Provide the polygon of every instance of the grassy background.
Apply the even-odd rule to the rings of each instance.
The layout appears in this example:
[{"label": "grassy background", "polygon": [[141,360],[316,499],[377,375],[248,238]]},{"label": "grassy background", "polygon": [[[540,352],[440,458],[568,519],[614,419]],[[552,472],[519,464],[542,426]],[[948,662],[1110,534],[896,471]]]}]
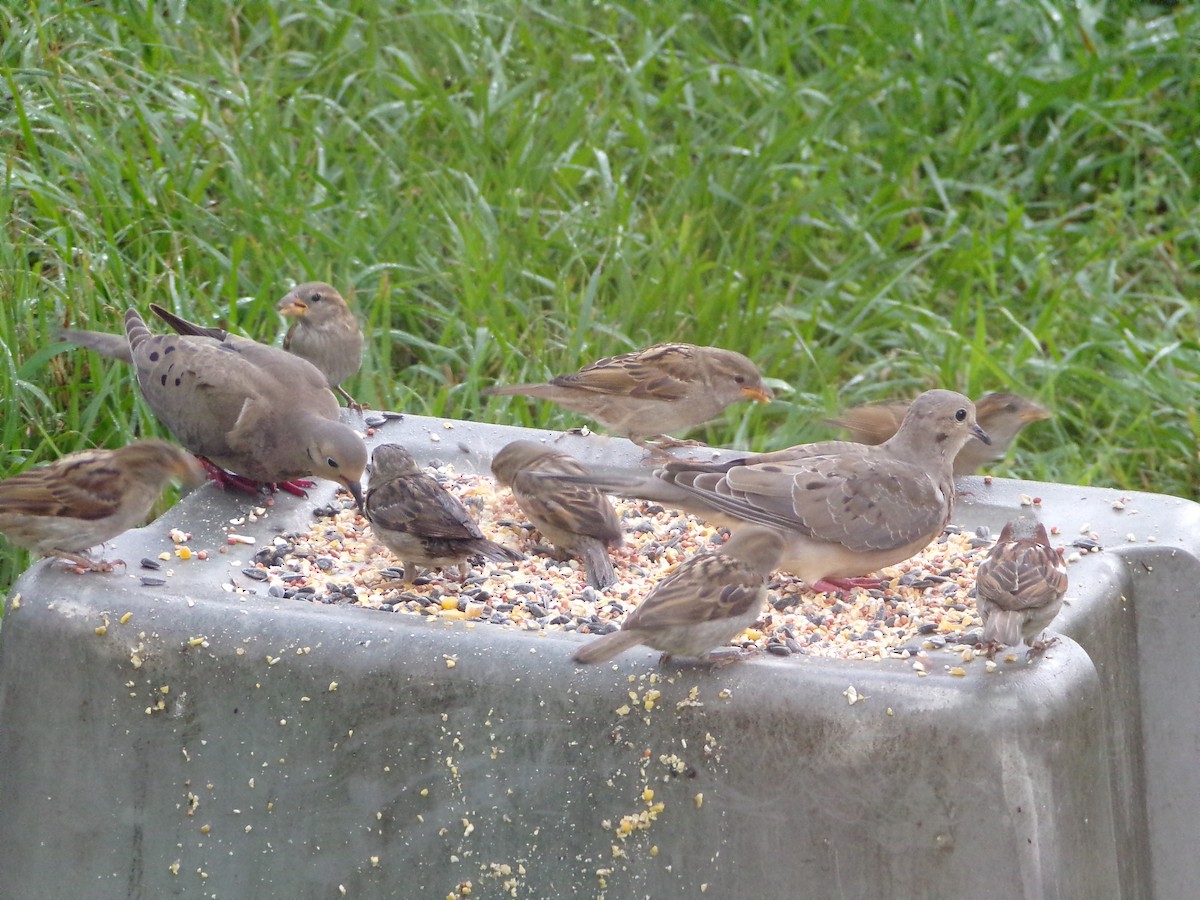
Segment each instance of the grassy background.
[{"label": "grassy background", "polygon": [[[123,371],[52,343],[59,325],[117,330],[123,309],[155,302],[271,340],[282,329],[272,305],[295,280],[324,279],[352,294],[371,335],[366,366],[349,388],[366,403],[419,413],[555,426],[579,423],[548,405],[478,397],[487,383],[540,378],[665,338],[741,349],[793,390],[768,407],[738,411],[700,437],[765,450],[829,434],[816,420],[844,405],[906,395],[933,386],[1027,392],[1058,414],[1030,431],[1002,474],[1195,495],[1197,333],[1200,14],[1188,5],[823,0],[809,3],[386,3],[248,2],[241,5],[30,0],[0,11],[0,111],[6,239],[0,242],[0,476],[75,449],[161,433]],[[26,563],[5,543],[0,588]]]}]

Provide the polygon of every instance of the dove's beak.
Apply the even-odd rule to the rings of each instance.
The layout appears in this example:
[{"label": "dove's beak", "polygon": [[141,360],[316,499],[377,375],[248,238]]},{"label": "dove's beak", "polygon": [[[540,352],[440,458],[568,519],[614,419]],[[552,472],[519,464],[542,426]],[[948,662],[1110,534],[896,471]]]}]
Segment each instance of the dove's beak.
[{"label": "dove's beak", "polygon": [[360,482],[347,480],[341,482],[351,493],[355,500],[359,510],[364,516],[366,514],[363,495]]},{"label": "dove's beak", "polygon": [[973,435],[979,440],[986,445],[991,445],[992,441],[986,432],[976,423],[971,430]]},{"label": "dove's beak", "polygon": [[740,389],[744,396],[761,404],[769,403],[773,397],[766,388],[762,387],[744,387]]},{"label": "dove's beak", "polygon": [[278,304],[278,310],[284,317],[299,317],[305,315],[309,308],[307,304],[298,299],[286,297]]}]

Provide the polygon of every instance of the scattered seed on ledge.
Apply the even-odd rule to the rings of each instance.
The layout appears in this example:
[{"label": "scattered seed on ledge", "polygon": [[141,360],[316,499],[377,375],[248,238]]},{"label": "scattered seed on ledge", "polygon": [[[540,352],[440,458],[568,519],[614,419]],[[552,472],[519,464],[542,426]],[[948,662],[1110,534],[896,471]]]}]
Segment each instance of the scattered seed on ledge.
[{"label": "scattered seed on ledge", "polygon": [[[526,560],[498,565],[470,559],[465,581],[459,581],[456,570],[423,570],[408,582],[401,563],[375,539],[369,525],[353,506],[323,508],[306,531],[272,539],[269,553],[258,552],[244,575],[267,585],[269,596],[311,603],[333,603],[432,620],[481,622],[517,630],[602,635],[615,629],[661,579],[683,560],[723,542],[728,532],[657,503],[613,498],[626,535],[626,546],[611,554],[619,581],[604,592],[588,586],[577,560],[559,561],[545,554],[546,540],[531,526],[507,490],[497,488],[490,477],[461,472],[442,463],[425,469],[472,510],[486,536],[526,554]],[[953,527],[918,556],[877,573],[885,581],[882,590],[856,589],[843,594],[815,594],[787,573],[774,573],[768,599],[758,621],[731,645],[780,657],[805,656],[851,659],[914,659],[914,670],[924,677],[932,671],[928,660],[914,658],[923,645],[952,657],[935,671],[969,665],[974,657],[961,652],[979,640],[980,620],[971,597],[975,568],[992,546],[991,532]]]}]

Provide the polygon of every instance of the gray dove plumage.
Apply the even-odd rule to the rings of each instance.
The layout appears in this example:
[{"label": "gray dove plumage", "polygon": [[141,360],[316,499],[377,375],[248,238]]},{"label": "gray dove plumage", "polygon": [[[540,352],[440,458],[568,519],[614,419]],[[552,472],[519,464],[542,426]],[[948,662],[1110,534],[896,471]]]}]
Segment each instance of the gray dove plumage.
[{"label": "gray dove plumage", "polygon": [[989,438],[976,422],[973,403],[961,394],[937,389],[920,395],[912,404],[895,437],[877,446],[835,441],[819,442],[720,463],[672,462],[652,472],[593,472],[581,480],[608,491],[669,504],[709,520],[731,526],[748,523],[777,528],[785,537],[786,547],[779,567],[820,591],[912,557],[938,536],[951,518],[955,496],[953,461],[964,443],[972,437],[988,442]]},{"label": "gray dove plumage", "polygon": [[[999,392],[984,394],[976,403],[977,422],[987,433],[992,442],[986,444],[973,437],[966,442],[955,458],[954,473],[956,477],[973,474],[981,468],[1002,460],[1020,431],[1029,424],[1050,418],[1050,413],[1036,402],[1015,394]],[[880,444],[894,435],[910,405],[906,400],[850,408],[835,419],[827,420],[828,424],[846,429],[855,441],[868,444]]]},{"label": "gray dove plumage", "polygon": [[125,350],[109,336],[90,332],[65,332],[64,338],[134,364],[137,380],[148,405],[182,445],[215,466],[241,477],[225,479],[242,487],[249,481],[298,488],[292,483],[312,475],[334,481],[349,489],[361,506],[361,478],[368,459],[364,442],[354,430],[339,421],[340,408],[322,373],[310,363],[288,352],[216,329],[195,325],[152,303],[151,310],[178,333],[153,335],[135,308],[125,314]]}]

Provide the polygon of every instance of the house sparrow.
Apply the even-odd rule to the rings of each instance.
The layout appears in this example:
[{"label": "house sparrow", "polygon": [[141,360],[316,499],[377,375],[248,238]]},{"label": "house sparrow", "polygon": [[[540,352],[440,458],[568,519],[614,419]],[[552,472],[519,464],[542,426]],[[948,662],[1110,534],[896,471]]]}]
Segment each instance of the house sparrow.
[{"label": "house sparrow", "polygon": [[411,583],[417,573],[418,564],[435,567],[459,566],[462,577],[466,577],[465,560],[478,555],[501,562],[523,559],[521,554],[485,538],[465,506],[429,475],[424,473],[407,450],[398,444],[381,444],[374,449],[369,470],[369,488],[366,495],[366,513],[376,536],[403,563],[405,583]]},{"label": "house sparrow", "polygon": [[159,440],[143,440],[115,450],[86,450],[73,453],[45,466],[34,467],[0,482],[0,529],[16,544],[40,555],[60,557],[92,571],[112,571],[112,563],[91,560],[81,552],[108,540],[144,521],[167,483],[175,478],[195,484],[203,480],[203,471],[191,456],[175,445]]},{"label": "house sparrow", "polygon": [[510,487],[519,506],[541,532],[560,552],[580,557],[584,563],[588,584],[602,590],[614,584],[617,579],[606,548],[619,548],[623,543],[623,533],[612,503],[602,492],[589,486],[529,477],[534,472],[582,475],[587,471],[572,456],[532,441],[520,440],[508,444],[493,458],[491,470],[498,483]]},{"label": "house sparrow", "polygon": [[[340,407],[318,368],[291,353],[222,331],[190,323],[153,304],[150,309],[178,333],[153,336],[136,310],[130,308],[125,315],[126,349],[135,366],[138,383],[149,406],[182,445],[202,458],[218,481],[256,493],[263,484],[277,485],[299,494],[312,483],[298,480],[312,475],[342,483],[362,506],[360,480],[368,457],[362,437],[339,421]],[[125,358],[113,342],[91,332],[70,332],[63,336],[118,358]]]},{"label": "house sparrow", "polygon": [[1045,527],[1033,519],[1020,517],[1010,521],[1004,526],[996,543],[978,567],[975,587],[977,607],[984,624],[982,641],[986,644],[1013,646],[1023,641],[1036,651],[1036,639],[1060,611],[1068,583],[1066,567],[1060,553],[1051,546]]},{"label": "house sparrow", "polygon": [[[729,404],[746,397],[763,403],[772,399],[755,364],[743,355],[724,349],[679,343],[664,343],[633,353],[602,359],[572,374],[558,376],[549,382],[488,388],[483,395],[524,395],[545,399],[599,422],[611,433],[629,438],[634,444],[654,451],[687,444],[670,438],[664,433],[691,428],[719,415]],[[646,442],[649,436],[658,439],[657,445]]]},{"label": "house sparrow", "polygon": [[801,445],[779,451],[715,463],[673,461],[651,473],[618,471],[590,472],[586,477],[539,475],[590,484],[608,492],[662,502],[714,522],[734,526],[747,522],[781,530],[786,543],[780,566],[816,590],[878,584],[880,580],[857,578],[913,556],[937,537],[951,517],[955,495],[952,464],[962,445],[973,436],[987,443],[988,435],[976,424],[973,404],[961,394],[939,390],[926,392],[913,402],[896,435],[878,446],[832,441]]},{"label": "house sparrow", "polygon": [[582,645],[572,657],[579,663],[604,662],[641,643],[669,655],[708,659],[714,648],[726,643],[758,619],[766,599],[768,576],[778,563],[784,544],[781,534],[771,529],[748,526],[738,529],[718,551],[690,557],[662,580],[626,619],[620,629]]},{"label": "house sparrow", "polygon": [[360,411],[362,407],[340,386],[341,382],[357,373],[361,366],[364,343],[364,337],[358,321],[341,295],[330,285],[319,282],[309,282],[297,286],[279,301],[277,309],[283,315],[294,319],[284,338],[284,349],[311,362],[324,374],[330,387],[342,396],[350,406]]},{"label": "house sparrow", "polygon": [[[978,423],[992,439],[990,445],[973,438],[964,445],[954,461],[954,477],[974,474],[984,466],[1001,460],[1020,431],[1028,424],[1050,418],[1050,413],[1038,404],[1018,395],[1007,393],[988,393],[976,401],[976,414]],[[839,418],[827,420],[828,424],[844,428],[855,441],[867,444],[879,444],[894,435],[910,404],[904,401],[848,408]]]}]

